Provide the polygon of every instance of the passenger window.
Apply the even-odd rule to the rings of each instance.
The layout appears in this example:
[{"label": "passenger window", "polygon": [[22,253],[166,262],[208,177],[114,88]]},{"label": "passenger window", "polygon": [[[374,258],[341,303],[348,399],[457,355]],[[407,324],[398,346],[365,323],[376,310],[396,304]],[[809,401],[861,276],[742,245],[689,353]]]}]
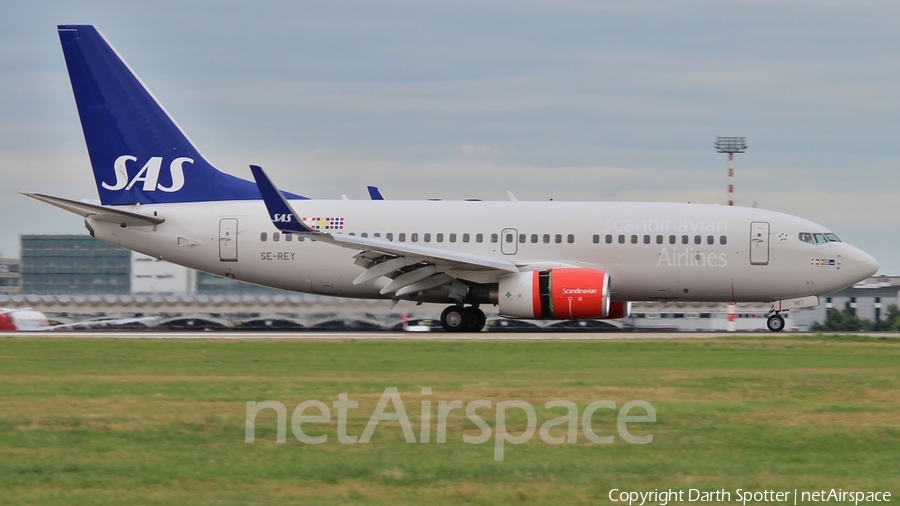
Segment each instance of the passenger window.
[{"label": "passenger window", "polygon": [[713,245],[715,241],[715,239],[713,235],[709,235],[707,238],[707,244],[709,245]]},{"label": "passenger window", "polygon": [[436,242],[443,242],[443,233],[439,233],[437,234],[436,235]]},{"label": "passenger window", "polygon": [[568,234],[567,237],[567,242],[570,244],[574,243],[575,237],[573,234]]},{"label": "passenger window", "polygon": [[451,243],[455,243],[457,238],[457,234],[453,233],[452,232],[449,236],[449,240]]},{"label": "passenger window", "polygon": [[526,234],[520,234],[519,237],[519,243],[525,243],[527,238]]},{"label": "passenger window", "polygon": [[681,239],[682,244],[688,244],[689,242],[689,236],[685,235],[683,235]]},{"label": "passenger window", "polygon": [[393,234],[391,233],[386,233],[386,235],[385,236],[388,241],[393,241]]},{"label": "passenger window", "polygon": [[375,233],[372,235],[376,238],[380,238],[381,236],[381,234],[379,233]]},{"label": "passenger window", "polygon": [[651,243],[651,239],[650,235],[644,235],[643,238],[643,243],[645,244],[649,244]]},{"label": "passenger window", "polygon": [[812,234],[805,232],[800,232],[799,235],[799,240],[803,242],[808,242],[806,243],[814,244],[815,242],[813,239]]},{"label": "passenger window", "polygon": [[280,235],[278,232],[274,232],[276,233],[273,233],[272,239],[274,242],[278,242],[280,239]]},{"label": "passenger window", "polygon": [[599,234],[594,234],[592,238],[593,243],[595,244],[599,244],[600,240],[600,238]]},{"label": "passenger window", "polygon": [[624,234],[620,234],[618,237],[618,243],[620,244],[624,244],[625,242],[625,236]]},{"label": "passenger window", "polygon": [[468,243],[470,239],[470,235],[468,233],[464,233],[466,234],[463,234],[462,239],[464,243]]},{"label": "passenger window", "polygon": [[267,234],[266,232],[262,232],[260,235],[260,241],[265,242],[267,241]]},{"label": "passenger window", "polygon": [[398,241],[401,242],[405,242],[406,240],[406,233],[399,233],[398,236]]},{"label": "passenger window", "polygon": [[639,235],[632,235],[631,238],[631,243],[633,244],[637,244],[639,239],[638,236]]},{"label": "passenger window", "polygon": [[722,245],[726,245],[727,243],[727,236],[723,235],[721,236],[720,237],[720,244]]},{"label": "passenger window", "polygon": [[670,235],[668,240],[669,244],[676,244],[676,239],[677,239],[675,235]]},{"label": "passenger window", "polygon": [[425,233],[423,237],[424,242],[431,242],[431,234],[429,233]]},{"label": "passenger window", "polygon": [[483,234],[479,233],[480,234],[476,234],[476,242],[478,243],[482,243],[483,241]]},{"label": "passenger window", "polygon": [[663,244],[664,240],[663,236],[661,235],[657,235],[656,238],[656,243],[659,244]]},{"label": "passenger window", "polygon": [[362,236],[360,237],[366,238],[368,237],[368,233],[363,232],[363,233],[359,234]]},{"label": "passenger window", "polygon": [[302,242],[306,239],[301,235],[297,237],[299,242]]},{"label": "passenger window", "polygon": [[694,238],[694,243],[698,245],[701,244],[702,240],[701,236],[697,235],[695,235]]},{"label": "passenger window", "polygon": [[505,237],[505,241],[506,243],[510,243],[514,242],[514,238],[513,234],[509,233],[507,233]]},{"label": "passenger window", "polygon": [[544,234],[543,237],[543,243],[550,243],[550,235],[548,234]]},{"label": "passenger window", "polygon": [[417,242],[418,240],[418,233],[412,233],[411,236],[411,241],[413,242]]},{"label": "passenger window", "polygon": [[[292,234],[288,233],[285,233],[284,236],[285,241],[287,242],[291,242],[293,237]],[[355,235],[352,233],[350,233],[350,235]]]},{"label": "passenger window", "polygon": [[[286,233],[284,234],[285,238],[285,241],[291,241],[290,236],[291,235]],[[357,235],[353,232],[351,232],[347,235],[353,236]]]},{"label": "passenger window", "polygon": [[539,237],[538,239],[538,234],[532,234],[531,237],[531,242],[534,243],[538,243]]},{"label": "passenger window", "polygon": [[497,243],[498,241],[498,234],[491,234],[491,242],[493,243]]},{"label": "passenger window", "polygon": [[607,234],[605,238],[605,242],[610,245],[613,241],[613,237],[611,234]]},{"label": "passenger window", "polygon": [[562,243],[562,235],[560,234],[555,234],[555,243],[559,244]]}]

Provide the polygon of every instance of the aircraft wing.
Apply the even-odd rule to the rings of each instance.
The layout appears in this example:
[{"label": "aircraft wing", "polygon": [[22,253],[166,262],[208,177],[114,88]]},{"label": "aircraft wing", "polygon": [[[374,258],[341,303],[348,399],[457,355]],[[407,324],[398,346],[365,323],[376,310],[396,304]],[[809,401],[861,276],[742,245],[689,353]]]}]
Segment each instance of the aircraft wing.
[{"label": "aircraft wing", "polygon": [[504,260],[416,245],[394,242],[379,238],[366,238],[341,234],[328,234],[314,230],[300,221],[289,203],[259,166],[250,166],[273,224],[282,232],[303,235],[322,242],[360,251],[356,256],[356,264],[368,269],[352,283],[359,284],[385,276],[394,280],[381,290],[381,294],[400,296],[438,287],[453,281],[453,277],[444,272],[452,269],[465,270],[493,270],[507,272],[520,272],[514,263]]},{"label": "aircraft wing", "polygon": [[91,218],[112,223],[121,224],[127,226],[150,226],[157,225],[165,221],[164,217],[146,215],[135,212],[112,208],[100,205],[51,196],[39,193],[24,193],[22,194],[87,218]]}]

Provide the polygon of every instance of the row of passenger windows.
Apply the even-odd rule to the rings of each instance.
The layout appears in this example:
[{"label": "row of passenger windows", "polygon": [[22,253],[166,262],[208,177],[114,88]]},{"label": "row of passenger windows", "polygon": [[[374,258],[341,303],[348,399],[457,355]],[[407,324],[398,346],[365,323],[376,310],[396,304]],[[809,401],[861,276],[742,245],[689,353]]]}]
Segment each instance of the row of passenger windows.
[{"label": "row of passenger windows", "polygon": [[[448,242],[455,243],[460,237],[462,242],[468,243],[472,240],[472,235],[468,233],[461,234],[461,238],[457,233],[452,233],[447,235]],[[406,242],[408,237],[411,242],[418,242],[420,238],[420,233],[412,233],[408,235],[405,233],[398,233],[397,238],[398,242]],[[444,242],[445,234],[441,233],[434,234],[434,236],[430,233],[425,233],[421,235],[423,242],[431,242],[433,237],[439,243]],[[285,241],[291,242],[293,235],[289,233],[280,234],[276,232],[272,234],[272,241],[277,242],[283,237]],[[474,234],[475,242],[480,243],[484,242],[484,234]],[[394,241],[394,233],[386,233],[383,237],[389,241]],[[260,240],[264,242],[268,240],[268,235],[265,231],[260,234]],[[498,242],[499,238],[498,234],[491,234],[490,239],[492,243]],[[382,238],[382,233],[373,233],[372,236],[376,238]],[[301,234],[297,236],[298,241],[303,241],[305,238]],[[361,233],[360,237],[369,237],[368,233]],[[354,236],[357,234],[351,232],[347,235]],[[570,242],[574,242],[574,236],[570,235],[572,239]],[[512,242],[511,239],[506,242]]]},{"label": "row of passenger windows", "polygon": [[[563,235],[540,234],[530,234],[530,243],[551,243],[551,238],[554,243],[559,244],[563,242]],[[436,242],[443,243],[446,235],[442,233],[433,234],[424,232],[421,236],[423,242],[430,243],[433,237]],[[274,242],[278,242],[283,236],[285,241],[291,242],[294,235],[287,233],[281,234],[276,232],[271,235]],[[516,241],[514,233],[506,233],[503,238],[505,243],[512,243]],[[461,235],[461,242],[469,243],[473,237],[469,233],[465,233]],[[446,238],[452,243],[456,243],[459,236],[455,233],[449,233]],[[526,243],[529,239],[528,234],[518,234],[518,243]],[[690,235],[681,235],[680,240],[681,244],[690,244],[691,240]],[[412,233],[408,235],[411,242],[419,242],[420,233]],[[640,235],[632,234],[630,238],[630,244],[638,244],[640,240]],[[575,243],[575,234],[569,234],[565,236],[566,243],[571,244]],[[664,244],[666,238],[662,235],[655,235],[655,244]],[[668,244],[675,244],[679,241],[677,235],[668,235]],[[699,245],[703,243],[703,237],[699,235],[693,235],[693,243]],[[398,242],[407,242],[407,233],[397,233]],[[484,243],[484,234],[474,234],[475,243]],[[604,243],[611,244],[615,241],[613,234],[606,234]],[[643,235],[642,244],[651,244],[653,237],[649,235]],[[623,234],[619,234],[616,241],[620,244],[625,244],[627,236]],[[709,245],[713,245],[716,241],[714,235],[708,235],[705,242]],[[497,243],[499,239],[498,234],[490,234],[490,243]],[[600,234],[593,234],[593,244],[599,244],[601,239]],[[727,236],[721,235],[718,244],[727,245]],[[390,241],[394,240],[394,233],[385,233],[384,238]],[[259,239],[264,242],[268,240],[267,232],[262,232]],[[373,233],[373,237],[380,238],[381,233]],[[361,233],[360,237],[368,237],[368,233]],[[299,235],[298,240],[303,241],[304,237]],[[356,233],[350,233],[351,237]]]},{"label": "row of passenger windows", "polygon": [[[691,244],[691,237],[688,235],[680,235],[680,244]],[[703,243],[703,237],[700,235],[693,235],[693,244],[699,245]],[[640,236],[633,233],[630,237],[630,244],[639,244]],[[665,235],[655,235],[655,244],[664,244],[665,240]],[[678,244],[678,236],[674,235],[668,235],[668,244]],[[650,235],[643,235],[642,240],[643,244],[651,244],[653,237]],[[715,244],[715,237],[712,235],[706,235],[706,242],[709,246]],[[627,236],[624,234],[619,234],[616,241],[620,244],[625,244]],[[605,244],[612,244],[614,237],[611,233],[605,236]],[[719,238],[719,244],[723,245],[727,245],[727,236],[721,235]],[[592,241],[596,244],[600,242],[600,235],[595,234]]]}]

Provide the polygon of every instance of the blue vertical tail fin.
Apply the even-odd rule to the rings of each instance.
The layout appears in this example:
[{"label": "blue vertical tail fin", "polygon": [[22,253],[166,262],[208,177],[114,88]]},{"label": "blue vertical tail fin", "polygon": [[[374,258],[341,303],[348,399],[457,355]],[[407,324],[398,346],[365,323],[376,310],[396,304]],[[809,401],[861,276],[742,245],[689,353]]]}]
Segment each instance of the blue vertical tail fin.
[{"label": "blue vertical tail fin", "polygon": [[[58,30],[101,203],[107,205],[244,200],[259,200],[260,194],[256,184],[219,171],[202,156],[177,124],[99,31],[91,25],[59,25]],[[291,193],[290,198],[304,198]]]}]

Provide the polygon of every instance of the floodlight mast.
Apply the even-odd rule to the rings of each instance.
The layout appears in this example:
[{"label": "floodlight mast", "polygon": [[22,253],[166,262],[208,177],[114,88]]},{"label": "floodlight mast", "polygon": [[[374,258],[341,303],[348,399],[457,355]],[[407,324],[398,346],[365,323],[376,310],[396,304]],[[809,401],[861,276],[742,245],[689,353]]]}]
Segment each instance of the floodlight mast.
[{"label": "floodlight mast", "polygon": [[[744,153],[747,148],[745,137],[721,137],[717,135],[715,145],[717,152],[729,154],[728,172],[728,206],[734,206],[734,171],[733,162],[735,153]],[[727,306],[727,318],[726,331],[731,332],[736,332],[736,321],[735,304],[732,300]]]},{"label": "floodlight mast", "polygon": [[728,206],[734,206],[734,173],[733,162],[735,153],[744,153],[747,148],[745,137],[721,137],[717,135],[715,145],[717,152],[729,154],[728,177]]}]

